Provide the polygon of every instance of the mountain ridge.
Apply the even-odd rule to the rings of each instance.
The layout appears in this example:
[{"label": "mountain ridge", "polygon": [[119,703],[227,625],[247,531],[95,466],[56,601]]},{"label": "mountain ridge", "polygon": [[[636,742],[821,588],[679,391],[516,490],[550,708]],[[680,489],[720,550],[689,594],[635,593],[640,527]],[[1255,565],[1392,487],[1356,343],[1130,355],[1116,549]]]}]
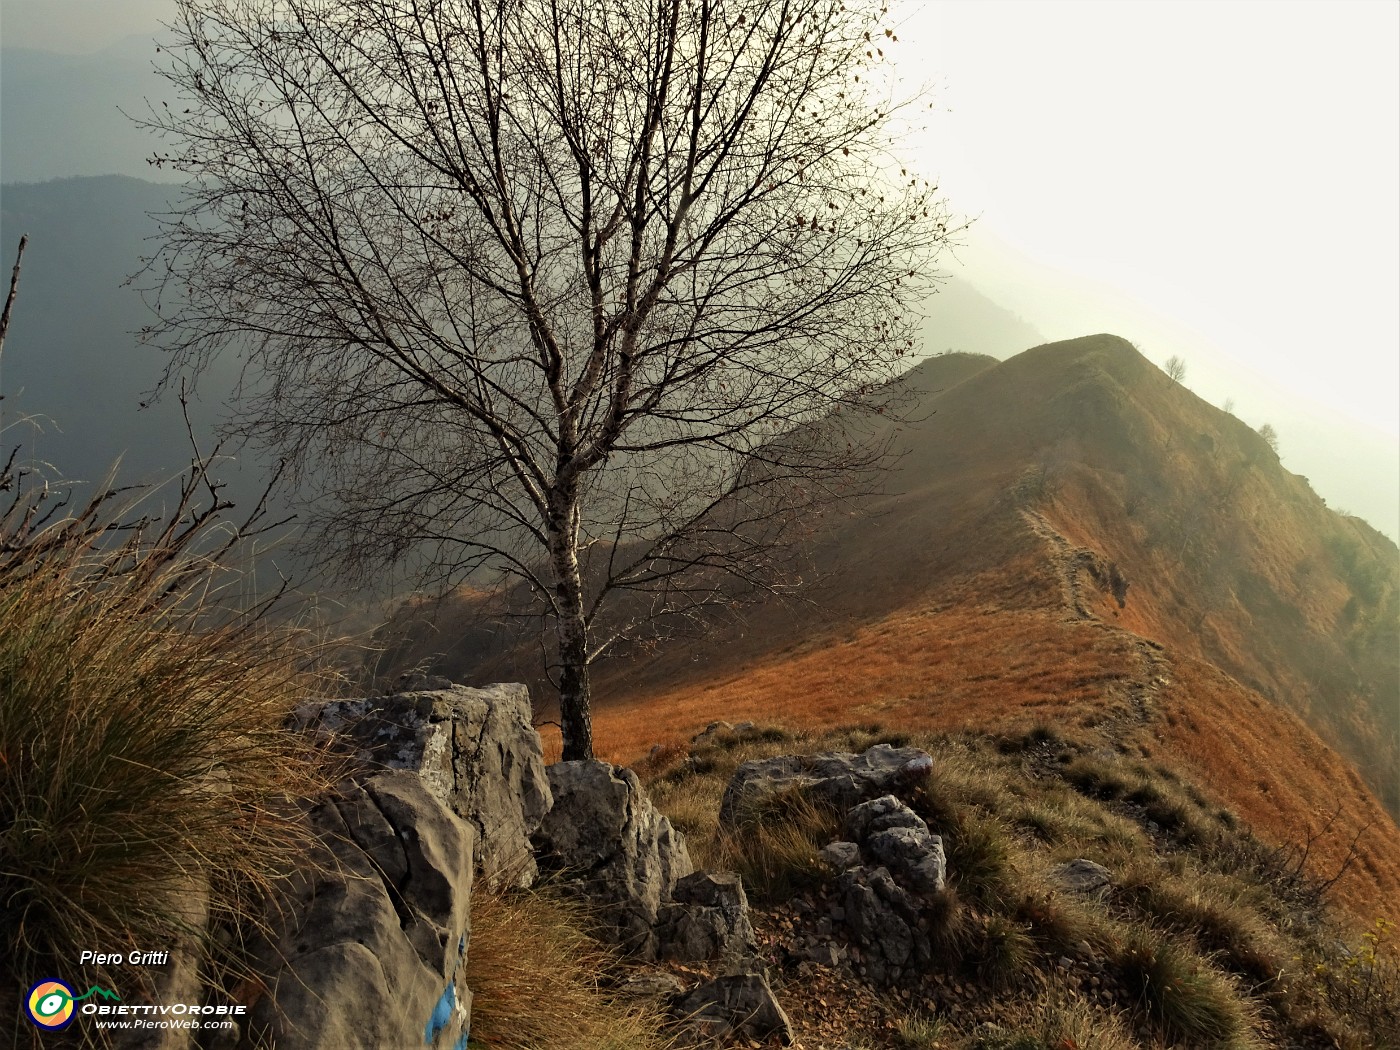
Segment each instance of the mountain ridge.
[{"label": "mountain ridge", "polygon": [[[1123,339],[1102,334],[1034,348],[1004,362],[955,354],[926,359],[909,374],[921,386],[908,423],[886,423],[900,457],[888,491],[851,514],[832,514],[819,527],[809,558],[821,573],[800,604],[758,606],[696,638],[653,651],[643,646],[595,670],[597,739],[609,756],[626,761],[719,718],[835,725],[872,718],[902,727],[998,729],[1050,719],[1100,730],[1107,746],[1163,754],[1191,767],[1252,822],[1284,841],[1318,832],[1331,814],[1324,800],[1335,794],[1334,842],[1314,851],[1317,863],[1342,865],[1350,835],[1365,843],[1342,892],[1361,911],[1400,893],[1400,836],[1393,818],[1396,727],[1387,707],[1398,677],[1383,640],[1394,635],[1397,583],[1393,543],[1326,508],[1304,480],[1284,470],[1265,437],[1171,381]],[[469,682],[537,674],[535,649],[501,653],[501,631],[471,617],[480,595],[460,604],[417,603],[382,640],[394,647],[386,666],[425,666]]]}]

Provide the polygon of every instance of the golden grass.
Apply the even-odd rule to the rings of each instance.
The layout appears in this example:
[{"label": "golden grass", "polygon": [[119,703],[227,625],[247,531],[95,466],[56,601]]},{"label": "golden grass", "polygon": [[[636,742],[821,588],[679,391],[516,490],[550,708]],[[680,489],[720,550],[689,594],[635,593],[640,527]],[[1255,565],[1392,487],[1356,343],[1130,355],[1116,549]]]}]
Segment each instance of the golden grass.
[{"label": "golden grass", "polygon": [[992,726],[1024,729],[1039,721],[1071,721],[1096,711],[1105,693],[1112,693],[1132,669],[1130,644],[1095,625],[1067,623],[1051,612],[1003,612],[992,608],[958,607],[900,614],[855,631],[847,640],[833,639],[800,652],[770,656],[727,678],[609,700],[594,713],[595,733],[601,753],[615,761],[634,761],[654,745],[676,745],[713,720],[751,720],[820,729],[870,720],[925,732]]},{"label": "golden grass", "polygon": [[[1265,838],[1302,846],[1310,835],[1316,835],[1308,860],[1309,873],[1328,880],[1344,866],[1352,842],[1357,843],[1357,856],[1333,889],[1337,899],[1359,918],[1400,919],[1400,830],[1348,761],[1329,747],[1297,716],[1279,708],[1208,665],[1183,659],[1176,663],[1172,689],[1161,700],[1163,717],[1153,730],[1181,766],[1224,801]],[[1335,812],[1337,819],[1322,833]]]},{"label": "golden grass", "polygon": [[472,991],[472,1045],[493,1050],[659,1050],[666,1045],[660,1034],[664,1018],[657,1009],[623,1003],[602,989],[599,978],[612,964],[611,956],[583,932],[588,919],[577,907],[535,892],[502,893],[476,892],[472,900],[472,934],[467,959],[467,982]]},{"label": "golden grass", "polygon": [[[641,767],[657,805],[695,829],[692,842],[706,862],[730,865],[745,850],[796,878],[776,879],[759,864],[739,864],[751,889],[778,899],[801,888],[805,877],[822,878],[814,852],[834,832],[829,824],[795,819],[796,799],[779,802],[778,825],[794,832],[775,844],[761,819],[750,820],[726,836],[716,826],[722,790],[740,761],[767,755],[862,749],[884,738],[925,748],[934,757],[933,774],[907,800],[944,839],[950,888],[925,903],[921,916],[936,947],[932,971],[997,989],[990,1009],[998,1031],[958,1029],[948,1018],[915,1011],[897,1026],[903,1045],[967,1049],[1142,1045],[1132,1031],[1146,1025],[1153,1044],[1247,1049],[1269,1036],[1353,1048],[1369,1045],[1355,1033],[1384,1030],[1396,1015],[1397,968],[1392,929],[1383,919],[1363,935],[1350,931],[1313,903],[1296,904],[1309,887],[1266,863],[1274,854],[1238,826],[1218,820],[1219,806],[1188,778],[1162,762],[1110,756],[1100,748],[1032,727],[1022,735],[889,733],[863,728],[764,734],[663,751]],[[1052,874],[1055,864],[1078,856],[1107,864],[1113,880],[1103,899],[1080,897],[1064,889]],[[1060,957],[1099,959],[1115,998],[1089,1001],[1062,980]],[[1209,827],[1210,831],[1166,836],[1143,829],[1165,806],[1180,812],[1181,828]]]},{"label": "golden grass", "polygon": [[[1093,621],[1071,621],[1052,611],[1010,611],[987,605],[962,605],[897,614],[838,638],[757,660],[742,671],[644,693],[625,694],[595,710],[595,731],[601,757],[633,764],[654,746],[675,750],[712,720],[751,720],[819,731],[867,718],[912,732],[987,731],[1014,735],[1052,724],[1083,736],[1116,719],[1136,734],[1133,739],[1198,777],[1226,807],[1274,841],[1293,842],[1324,823],[1338,804],[1342,815],[1309,857],[1312,872],[1327,878],[1342,866],[1352,839],[1361,831],[1357,858],[1336,886],[1338,898],[1358,916],[1395,915],[1393,902],[1400,899],[1400,832],[1351,765],[1296,717],[1206,664],[1184,658],[1173,661],[1170,682],[1153,693],[1148,723],[1137,727],[1125,696],[1145,670],[1134,636]],[[1159,814],[1169,822],[1177,816],[1169,806]]]},{"label": "golden grass", "polygon": [[[73,973],[81,951],[173,948],[232,967],[238,963],[210,933],[256,920],[263,898],[305,847],[294,799],[316,795],[336,779],[335,765],[307,738],[284,727],[291,708],[317,690],[301,639],[243,615],[215,615],[209,591],[213,570],[186,545],[154,550],[134,539],[118,547],[93,549],[87,535],[60,536],[53,542],[31,538],[6,549],[0,583],[0,958],[16,987],[56,973]],[[88,971],[95,980],[136,994],[147,981],[142,969],[119,966]]]}]

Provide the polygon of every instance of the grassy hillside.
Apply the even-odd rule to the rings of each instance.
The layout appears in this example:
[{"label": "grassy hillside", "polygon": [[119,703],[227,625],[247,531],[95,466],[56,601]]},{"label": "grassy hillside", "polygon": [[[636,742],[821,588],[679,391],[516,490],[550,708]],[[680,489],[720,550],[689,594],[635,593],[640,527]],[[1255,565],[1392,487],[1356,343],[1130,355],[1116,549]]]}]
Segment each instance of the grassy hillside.
[{"label": "grassy hillside", "polygon": [[[829,726],[868,716],[915,729],[1003,729],[1042,720],[1096,730],[1111,747],[1152,754],[1194,772],[1275,842],[1319,837],[1310,858],[1319,865],[1340,864],[1355,837],[1362,860],[1351,866],[1338,888],[1361,912],[1400,891],[1400,834],[1396,831],[1397,551],[1374,530],[1328,509],[1304,481],[1284,470],[1262,436],[1175,384],[1120,338],[1097,336],[1035,348],[1006,361],[955,353],[926,360],[903,380],[919,398],[906,423],[889,425],[899,460],[885,495],[819,524],[809,556],[818,573],[795,602],[762,605],[683,643],[602,664],[596,671],[598,745],[617,759],[633,759],[654,744],[674,743],[714,718],[780,720],[792,725]],[[490,598],[472,593],[406,610],[386,636],[396,644],[384,667],[429,663],[469,681],[538,677],[538,643],[520,645],[486,614]]]},{"label": "grassy hillside", "polygon": [[[700,862],[739,870],[755,903],[757,936],[803,1047],[920,1050],[1133,1050],[1137,1048],[1394,1047],[1400,1031],[1400,964],[1392,923],[1372,920],[1364,930],[1336,920],[1321,900],[1321,886],[1301,873],[1296,852],[1275,849],[1251,835],[1220,801],[1161,762],[1102,749],[1095,737],[1040,727],[1001,734],[907,732],[866,725],[829,730],[713,732],[692,747],[663,748],[642,765],[657,800],[687,836]],[[876,742],[916,743],[934,758],[931,778],[908,792],[907,803],[941,835],[948,860],[949,886],[920,902],[919,924],[936,946],[932,961],[886,986],[867,978],[859,950],[830,933],[841,896],[818,850],[837,832],[832,815],[784,796],[733,828],[715,820],[722,789],[741,760],[767,755],[862,749]],[[1099,863],[1111,879],[1099,892],[1077,892],[1063,884],[1055,866],[1073,860]]]}]

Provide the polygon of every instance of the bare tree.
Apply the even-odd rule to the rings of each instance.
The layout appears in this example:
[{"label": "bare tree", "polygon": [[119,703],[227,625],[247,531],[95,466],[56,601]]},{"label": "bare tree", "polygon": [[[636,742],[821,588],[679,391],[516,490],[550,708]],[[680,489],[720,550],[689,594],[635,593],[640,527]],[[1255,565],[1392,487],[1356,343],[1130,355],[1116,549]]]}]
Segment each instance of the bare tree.
[{"label": "bare tree", "polygon": [[698,608],[781,578],[780,550],[811,511],[880,459],[859,426],[865,412],[884,410],[912,345],[910,300],[927,289],[926,267],[951,232],[937,189],[898,166],[887,129],[893,105],[878,88],[883,50],[894,42],[880,5],[851,0],[178,0],[174,47],[163,73],[181,98],[149,117],[170,145],[155,161],[187,173],[189,198],[165,223],[156,299],[174,368],[198,367],[215,353],[240,352],[248,364],[238,418],[246,433],[294,464],[294,481],[318,486],[316,543],[360,575],[409,560],[446,581],[498,569],[526,580],[552,621],[565,759],[592,755],[589,667],[619,633],[599,630],[599,612],[620,588],[644,591],[647,611]]},{"label": "bare tree", "polygon": [[1267,445],[1276,457],[1279,452],[1279,437],[1276,429],[1271,423],[1264,423],[1259,427],[1257,432]]},{"label": "bare tree", "polygon": [[1178,385],[1183,382],[1187,369],[1186,363],[1183,358],[1178,355],[1173,355],[1165,361],[1164,370],[1170,382]]}]

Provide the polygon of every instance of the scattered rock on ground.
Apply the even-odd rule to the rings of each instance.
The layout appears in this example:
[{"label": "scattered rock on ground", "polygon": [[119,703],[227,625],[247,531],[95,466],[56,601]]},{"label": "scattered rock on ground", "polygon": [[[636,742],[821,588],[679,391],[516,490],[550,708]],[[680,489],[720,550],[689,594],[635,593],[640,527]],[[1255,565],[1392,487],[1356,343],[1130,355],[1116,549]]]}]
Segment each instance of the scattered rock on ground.
[{"label": "scattered rock on ground", "polygon": [[845,752],[831,752],[809,756],[784,756],[748,761],[739,766],[724,793],[720,811],[720,823],[731,827],[739,823],[745,810],[760,807],[765,800],[790,790],[799,790],[813,800],[842,813],[869,799],[905,791],[928,776],[932,767],[929,754],[918,748],[879,744],[859,755]]},{"label": "scattered rock on ground", "polygon": [[860,861],[860,848],[857,843],[848,841],[835,841],[830,843],[819,852],[823,861],[839,872],[858,865]]},{"label": "scattered rock on ground", "polygon": [[1055,866],[1051,872],[1051,876],[1059,885],[1072,892],[1091,897],[1102,898],[1107,892],[1111,884],[1112,874],[1106,867],[1084,858],[1077,858]]},{"label": "scattered rock on ground", "polygon": [[680,1018],[686,1035],[693,1039],[718,1043],[738,1036],[761,1040],[775,1038],[783,1045],[791,1045],[794,1037],[790,1021],[775,997],[766,979],[760,974],[742,974],[721,977],[698,986],[676,1001],[672,1011]]}]

